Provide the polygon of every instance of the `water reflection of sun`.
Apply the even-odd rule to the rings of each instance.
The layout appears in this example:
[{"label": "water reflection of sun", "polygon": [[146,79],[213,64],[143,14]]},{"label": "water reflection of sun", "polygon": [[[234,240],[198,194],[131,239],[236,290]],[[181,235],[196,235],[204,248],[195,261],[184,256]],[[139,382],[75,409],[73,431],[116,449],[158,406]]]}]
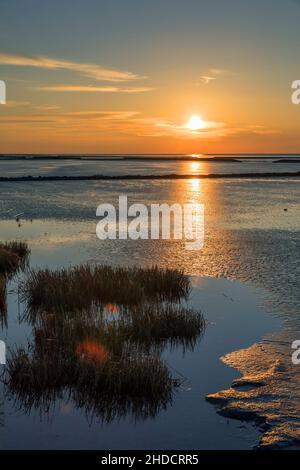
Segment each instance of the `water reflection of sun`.
[{"label": "water reflection of sun", "polygon": [[192,178],[189,180],[190,188],[193,192],[199,191],[201,188],[201,180],[198,178]]},{"label": "water reflection of sun", "polygon": [[196,173],[198,174],[202,172],[203,168],[203,163],[200,161],[191,161],[193,162],[189,162],[189,168],[190,173]]},{"label": "water reflection of sun", "polygon": [[201,179],[196,177],[196,174],[197,175],[202,174],[204,166],[203,162],[199,161],[193,161],[188,163],[188,173],[195,176],[187,181],[189,181],[189,186],[193,193],[194,192],[199,191],[201,188]]}]

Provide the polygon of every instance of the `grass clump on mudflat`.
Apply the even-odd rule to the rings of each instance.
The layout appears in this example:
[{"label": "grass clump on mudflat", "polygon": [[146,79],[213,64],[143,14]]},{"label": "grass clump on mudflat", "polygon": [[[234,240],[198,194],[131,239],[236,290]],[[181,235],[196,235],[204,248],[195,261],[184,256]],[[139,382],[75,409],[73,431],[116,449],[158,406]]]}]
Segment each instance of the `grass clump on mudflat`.
[{"label": "grass clump on mudflat", "polygon": [[13,274],[19,270],[24,268],[29,258],[30,252],[29,248],[27,244],[23,242],[12,241],[10,242],[0,242],[0,274],[7,276],[9,276]]},{"label": "grass clump on mudflat", "polygon": [[27,302],[28,308],[36,311],[40,309],[49,311],[68,310],[81,310],[89,307],[94,303],[98,304],[113,303],[120,305],[136,305],[148,299],[175,301],[187,296],[190,288],[189,278],[180,271],[164,269],[160,270],[156,267],[146,269],[138,268],[116,268],[102,265],[93,267],[87,264],[76,267],[66,268],[54,271],[48,269],[40,270],[31,270],[21,289],[23,300]]},{"label": "grass clump on mudflat", "polygon": [[99,313],[96,309],[68,314],[50,314],[45,312],[33,318],[35,344],[39,349],[52,344],[57,348],[63,345],[64,349],[68,346],[73,351],[78,343],[87,339],[102,344],[109,352],[111,357],[117,360],[129,350],[142,351],[147,354],[157,352],[166,346],[175,347],[181,346],[185,349],[192,349],[199,337],[203,334],[206,324],[201,312],[178,304],[167,304],[148,303],[123,310],[116,318]]},{"label": "grass clump on mudflat", "polygon": [[28,243],[16,241],[12,241],[8,242],[0,243],[0,248],[2,248],[8,251],[17,255],[21,260],[25,261],[29,258],[30,252],[30,250],[27,244]]},{"label": "grass clump on mudflat", "polygon": [[147,304],[125,310],[117,319],[108,322],[104,316],[97,316],[96,310],[89,314],[85,313],[66,316],[46,313],[37,317],[36,324],[33,328],[33,343],[27,350],[21,349],[14,351],[10,356],[7,369],[9,390],[22,404],[28,411],[33,406],[42,406],[47,409],[56,398],[66,393],[78,407],[84,408],[87,413],[107,421],[130,414],[136,419],[152,416],[172,402],[174,388],[180,383],[173,379],[167,365],[161,360],[158,346],[164,345],[168,342],[190,346],[203,331],[204,321],[200,313],[177,305],[169,304]]},{"label": "grass clump on mudflat", "polygon": [[171,345],[193,346],[198,338],[204,330],[205,326],[205,321],[201,312],[175,304],[168,304],[148,303],[139,307],[135,307],[130,310],[130,314],[122,316],[120,320],[120,327],[121,335],[127,338],[131,342],[138,344],[142,344],[149,348],[156,345],[165,345],[168,343]]},{"label": "grass clump on mudflat", "polygon": [[25,350],[21,349],[12,353],[8,361],[8,384],[10,392],[14,394],[29,411],[34,406],[49,407],[49,403],[56,397],[64,392],[81,407],[85,407],[89,411],[93,411],[96,415],[106,421],[110,421],[114,417],[119,417],[129,412],[137,417],[152,415],[160,409],[165,408],[172,398],[172,391],[174,382],[166,365],[157,357],[136,356],[122,357],[119,361],[111,360],[107,356],[104,361],[101,354],[101,361],[94,357],[72,355],[68,353],[63,357],[57,353],[41,355],[33,353],[31,357]]},{"label": "grass clump on mudflat", "polygon": [[32,340],[27,349],[19,349],[11,353],[7,363],[7,384],[11,393],[29,411],[31,407],[42,406],[47,409],[52,402],[66,394],[80,408],[106,421],[129,414],[136,418],[152,416],[171,402],[174,388],[179,382],[173,379],[169,369],[161,358],[161,352],[167,344],[186,348],[194,346],[197,339],[204,329],[205,323],[201,313],[183,306],[180,300],[187,298],[190,288],[190,279],[180,271],[156,268],[126,268],[87,264],[53,271],[48,269],[29,270],[20,290],[22,299],[26,304],[24,317],[32,325]]}]

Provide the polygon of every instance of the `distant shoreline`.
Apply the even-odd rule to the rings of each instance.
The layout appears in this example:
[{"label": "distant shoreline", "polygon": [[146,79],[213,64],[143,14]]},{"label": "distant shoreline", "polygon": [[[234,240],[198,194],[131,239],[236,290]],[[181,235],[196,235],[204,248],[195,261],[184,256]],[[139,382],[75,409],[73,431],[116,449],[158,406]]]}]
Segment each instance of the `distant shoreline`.
[{"label": "distant shoreline", "polygon": [[55,181],[93,181],[138,180],[175,180],[198,179],[257,179],[280,178],[300,178],[300,171],[297,172],[265,173],[259,173],[213,174],[157,174],[143,175],[139,174],[131,175],[99,175],[55,176],[30,176],[8,177],[0,177],[0,182],[32,182]]},{"label": "distant shoreline", "polygon": [[300,163],[300,154],[203,154],[198,156],[194,155],[180,154],[123,154],[66,154],[50,154],[46,155],[40,154],[0,154],[0,161],[12,161],[16,160],[35,161],[50,161],[48,160],[59,161],[67,160],[82,161],[144,161],[190,161],[217,163],[219,162],[224,163],[239,163],[244,160],[272,160],[276,163]]},{"label": "distant shoreline", "polygon": [[60,155],[56,156],[52,155],[44,156],[26,156],[28,155],[19,156],[0,156],[0,161],[26,160],[31,161],[46,161],[50,160],[59,161],[67,160],[96,161],[157,161],[179,161],[218,162],[235,163],[239,163],[239,159],[228,157],[198,157],[185,155],[155,156],[125,156],[120,155],[110,156],[104,156],[66,155]]}]

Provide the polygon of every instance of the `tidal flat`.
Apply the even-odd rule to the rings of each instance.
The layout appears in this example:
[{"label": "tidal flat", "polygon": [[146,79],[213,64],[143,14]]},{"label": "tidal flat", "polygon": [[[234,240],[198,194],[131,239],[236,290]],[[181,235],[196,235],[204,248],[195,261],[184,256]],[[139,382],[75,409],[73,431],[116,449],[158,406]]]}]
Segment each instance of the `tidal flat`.
[{"label": "tidal flat", "polygon": [[[170,376],[177,383],[170,403],[148,419],[136,419],[127,411],[109,422],[97,419],[92,409],[84,408],[87,401],[81,396],[72,397],[68,394],[56,396],[45,409],[37,403],[25,409],[17,396],[8,395],[6,385],[1,384],[3,425],[0,430],[3,448],[81,448],[96,449],[174,448],[221,449],[251,448],[261,444],[269,447],[298,446],[298,367],[291,364],[291,342],[299,337],[300,329],[297,314],[300,304],[299,291],[296,287],[299,279],[298,249],[299,245],[300,196],[296,179],[282,179],[278,176],[267,180],[228,179],[224,180],[197,179],[166,181],[139,181],[37,182],[34,187],[22,181],[12,191],[14,183],[1,183],[1,241],[26,241],[31,250],[29,270],[59,271],[83,264],[128,268],[139,265],[144,269],[156,265],[161,269],[178,269],[191,278],[191,288],[184,309],[201,312],[207,324],[201,335],[185,346],[175,340],[170,342],[160,339],[155,346],[162,360],[167,362]],[[199,202],[205,204],[205,245],[197,254],[188,252],[180,241],[99,241],[95,234],[97,205],[103,202],[113,203],[125,192],[130,201],[148,204],[159,201],[188,203]],[[24,281],[20,272],[5,285],[6,315],[2,328],[2,337],[11,349],[26,348],[33,340],[32,329],[19,286]],[[80,355],[98,353],[86,343],[79,350]],[[139,334],[147,354],[151,348],[148,339]],[[118,309],[108,301],[108,311],[114,316]],[[146,312],[146,322],[153,317],[153,312]],[[212,396],[216,399],[213,405],[206,398]],[[246,404],[250,412],[246,420]],[[13,216],[22,213],[18,221]]]}]

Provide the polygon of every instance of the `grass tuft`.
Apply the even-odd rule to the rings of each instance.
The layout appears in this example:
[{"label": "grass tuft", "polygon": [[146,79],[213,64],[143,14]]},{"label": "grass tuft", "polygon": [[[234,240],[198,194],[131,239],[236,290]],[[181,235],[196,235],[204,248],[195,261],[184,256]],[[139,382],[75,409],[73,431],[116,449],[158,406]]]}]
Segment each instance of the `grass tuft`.
[{"label": "grass tuft", "polygon": [[82,361],[73,355],[67,354],[59,360],[56,354],[44,356],[34,354],[32,358],[23,348],[12,353],[8,361],[8,383],[10,392],[14,394],[28,411],[34,406],[43,406],[47,409],[52,400],[58,395],[67,393],[78,406],[85,409],[105,421],[110,421],[114,418],[126,415],[128,412],[137,418],[142,417],[153,416],[161,407],[165,408],[172,398],[172,391],[174,384],[169,371],[165,364],[157,357],[138,356],[134,357],[124,357],[117,361],[108,361],[101,365],[96,361]]},{"label": "grass tuft", "polygon": [[200,312],[177,305],[169,304],[148,303],[140,307],[136,307],[130,311],[129,315],[123,316],[120,320],[120,327],[121,334],[131,342],[143,346],[150,350],[154,346],[164,346],[168,343],[172,346],[176,346],[180,345],[184,347],[191,348],[195,345],[197,339],[205,329],[205,320]]},{"label": "grass tuft", "polygon": [[183,297],[187,297],[190,287],[189,278],[179,271],[165,270],[160,270],[156,267],[147,269],[135,268],[115,268],[107,266],[99,266],[93,267],[87,264],[79,266],[52,271],[48,269],[29,271],[28,276],[21,288],[22,300],[26,301],[29,308],[34,312],[41,310],[53,311],[80,310],[89,308],[94,303],[98,305],[111,303],[121,305],[136,305],[148,299],[176,301]]},{"label": "grass tuft", "polygon": [[159,356],[166,345],[192,348],[204,329],[205,323],[201,313],[183,306],[179,301],[187,297],[190,287],[189,278],[179,271],[161,270],[156,267],[148,269],[85,265],[52,271],[48,269],[29,270],[20,290],[22,300],[27,304],[26,317],[32,324],[32,341],[26,349],[18,349],[10,353],[7,363],[7,384],[10,391],[28,411],[33,406],[42,406],[47,409],[56,397],[67,394],[78,407],[106,421],[129,414],[136,418],[152,416],[172,402],[173,390],[179,384],[172,377],[169,369]]},{"label": "grass tuft", "polygon": [[13,242],[0,242],[0,274],[7,276],[10,276],[16,273],[19,269],[24,269],[29,258],[30,252],[27,244],[23,242],[11,241]]}]

